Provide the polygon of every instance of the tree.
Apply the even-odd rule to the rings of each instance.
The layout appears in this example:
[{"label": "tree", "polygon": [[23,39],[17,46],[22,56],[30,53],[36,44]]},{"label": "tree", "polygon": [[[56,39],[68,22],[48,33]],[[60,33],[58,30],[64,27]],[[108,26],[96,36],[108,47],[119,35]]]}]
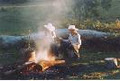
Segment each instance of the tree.
[{"label": "tree", "polygon": [[1,3],[12,4],[18,4],[27,2],[29,0],[0,0]]},{"label": "tree", "polygon": [[83,10],[85,10],[84,6],[85,8],[84,1],[85,0],[75,0],[74,3],[73,10],[72,8],[74,16],[74,17],[79,20],[83,19],[85,15],[85,11]]},{"label": "tree", "polygon": [[100,15],[99,11],[99,7],[101,7],[106,10],[109,10],[111,8],[111,4],[112,0],[74,0],[74,4],[73,9],[74,14],[73,14],[75,18],[79,20],[89,18],[98,18]]},{"label": "tree", "polygon": [[103,9],[108,10],[110,9],[112,5],[111,6],[112,0],[101,0],[101,5]]}]

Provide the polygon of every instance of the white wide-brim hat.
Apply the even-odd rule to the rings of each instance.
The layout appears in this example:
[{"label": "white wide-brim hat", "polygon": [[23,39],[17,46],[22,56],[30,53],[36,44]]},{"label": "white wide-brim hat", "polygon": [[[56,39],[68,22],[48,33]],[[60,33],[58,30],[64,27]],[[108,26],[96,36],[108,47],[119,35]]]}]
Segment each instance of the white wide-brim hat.
[{"label": "white wide-brim hat", "polygon": [[55,27],[50,23],[49,23],[46,25],[43,26],[48,29],[50,31],[55,31]]},{"label": "white wide-brim hat", "polygon": [[76,25],[69,25],[68,29],[71,30],[71,29],[74,30],[79,30],[74,26]]}]

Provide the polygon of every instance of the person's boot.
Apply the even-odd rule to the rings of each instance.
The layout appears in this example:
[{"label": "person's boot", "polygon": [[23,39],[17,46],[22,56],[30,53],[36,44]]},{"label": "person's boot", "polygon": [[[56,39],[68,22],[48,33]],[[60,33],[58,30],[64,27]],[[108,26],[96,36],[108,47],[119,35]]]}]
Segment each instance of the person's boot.
[{"label": "person's boot", "polygon": [[80,53],[76,51],[76,53],[75,53],[77,56],[77,60],[80,60]]}]

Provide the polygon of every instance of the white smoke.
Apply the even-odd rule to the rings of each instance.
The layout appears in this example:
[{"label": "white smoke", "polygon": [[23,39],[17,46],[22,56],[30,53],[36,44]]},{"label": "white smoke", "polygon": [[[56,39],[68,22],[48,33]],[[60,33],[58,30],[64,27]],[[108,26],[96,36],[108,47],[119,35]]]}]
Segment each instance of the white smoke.
[{"label": "white smoke", "polygon": [[58,27],[62,24],[61,23],[67,14],[69,10],[70,10],[73,3],[73,0],[29,0],[29,3],[27,3],[33,6],[37,5],[36,6],[36,11],[39,10],[40,7],[40,10],[38,15],[37,13],[36,16],[38,19],[40,15],[39,14],[44,13],[45,14],[45,18],[41,19],[38,23],[40,24],[40,27],[47,23],[51,22],[52,23],[56,26]]},{"label": "white smoke", "polygon": [[[71,5],[71,0],[40,0],[43,2],[41,3],[34,3],[38,0],[35,0],[35,2],[32,0],[28,3],[31,4],[33,4],[39,7],[36,7],[36,9],[41,8],[46,10],[43,11],[46,11],[45,16],[46,18],[43,20],[41,20],[40,25],[40,27],[38,29],[42,27],[44,27],[42,26],[48,23],[53,23],[51,24],[55,25],[56,28],[60,28],[58,27],[60,26],[63,19],[69,10]],[[44,48],[44,44],[46,44],[45,41],[42,41],[40,40],[43,39],[48,40],[50,39],[45,39],[45,35],[44,35],[40,33],[42,31],[40,30],[41,31],[38,30],[39,34],[38,38],[41,37],[41,38],[42,39],[37,39],[36,38],[35,42],[37,46],[38,51],[36,57],[38,62],[41,60],[51,60],[49,57],[48,52],[49,54],[49,50],[50,44],[46,45],[47,47]],[[37,16],[36,14],[36,17],[39,17],[39,15]],[[41,13],[43,12],[38,12]]]}]

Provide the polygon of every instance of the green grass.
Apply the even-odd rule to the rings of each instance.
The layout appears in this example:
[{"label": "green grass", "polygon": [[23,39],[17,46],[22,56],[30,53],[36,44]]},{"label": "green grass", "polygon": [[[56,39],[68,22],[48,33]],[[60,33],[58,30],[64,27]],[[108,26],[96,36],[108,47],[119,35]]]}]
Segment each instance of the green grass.
[{"label": "green grass", "polygon": [[0,34],[14,35],[18,34],[16,35],[23,35],[28,34],[28,31],[31,30],[32,32],[37,31],[42,23],[46,21],[45,20],[47,16],[46,15],[50,12],[46,10],[46,8],[38,6],[36,7],[0,7]]},{"label": "green grass", "polygon": [[[83,70],[80,74],[79,72],[79,75],[73,76],[68,76],[67,80],[68,79],[73,79],[71,80],[77,79],[75,80],[84,79],[97,79],[101,80],[104,79],[104,80],[108,79],[106,80],[111,79],[120,79],[119,75],[120,73],[120,69],[111,69],[113,70],[105,69],[104,66],[105,62],[104,59],[108,57],[120,57],[120,54],[116,52],[99,52],[94,50],[82,49],[81,50],[81,60],[77,62],[74,62],[71,64],[76,65],[82,64],[84,65],[88,65],[86,66],[93,65],[97,67],[95,68],[88,69],[84,71]],[[102,68],[99,68],[100,67]]]},{"label": "green grass", "polygon": [[119,0],[112,0],[112,4],[110,9],[108,11],[106,10],[101,9],[100,7],[99,11],[100,9],[99,13],[100,11],[100,16],[102,16],[104,18],[111,19],[109,18],[114,18],[114,19],[118,17],[120,17],[120,4],[119,6],[120,2]]},{"label": "green grass", "polygon": [[5,65],[14,63],[20,59],[20,56],[17,50],[13,48],[9,49],[0,49],[0,63],[1,65]]},{"label": "green grass", "polygon": [[[38,31],[38,29],[43,27],[44,23],[45,25],[47,21],[50,20],[49,22],[51,22],[52,19],[55,19],[59,17],[55,15],[51,16],[49,15],[51,14],[48,14],[53,12],[51,7],[49,7],[50,9],[48,10],[48,6],[34,6],[30,7],[24,6],[23,8],[21,4],[21,7],[14,6],[10,5],[12,6],[4,6],[3,8],[3,4],[1,7],[0,5],[0,36],[1,34],[8,35],[24,35],[28,34],[28,30],[31,30],[33,32]],[[104,11],[100,9],[99,8],[102,17],[104,18],[108,18],[106,19],[108,22],[110,18],[110,20],[114,20],[118,17],[120,17],[120,7],[119,5],[120,1],[118,0],[112,0],[112,8],[108,11]],[[103,28],[99,30],[105,30],[109,31],[109,27],[107,28]],[[115,31],[113,26],[113,32],[117,31],[116,30]],[[68,24],[71,24],[69,20]],[[56,23],[56,20],[53,20],[53,22],[55,21]],[[57,25],[60,26],[61,26],[61,24]],[[83,26],[79,26],[80,28]],[[62,20],[63,22],[65,21],[63,20]],[[74,23],[76,23],[75,20]],[[82,22],[77,22],[80,23]],[[92,23],[94,23],[93,21]],[[54,22],[53,24],[55,24]],[[89,26],[88,24],[87,26]],[[63,27],[65,27],[64,25]]]}]

